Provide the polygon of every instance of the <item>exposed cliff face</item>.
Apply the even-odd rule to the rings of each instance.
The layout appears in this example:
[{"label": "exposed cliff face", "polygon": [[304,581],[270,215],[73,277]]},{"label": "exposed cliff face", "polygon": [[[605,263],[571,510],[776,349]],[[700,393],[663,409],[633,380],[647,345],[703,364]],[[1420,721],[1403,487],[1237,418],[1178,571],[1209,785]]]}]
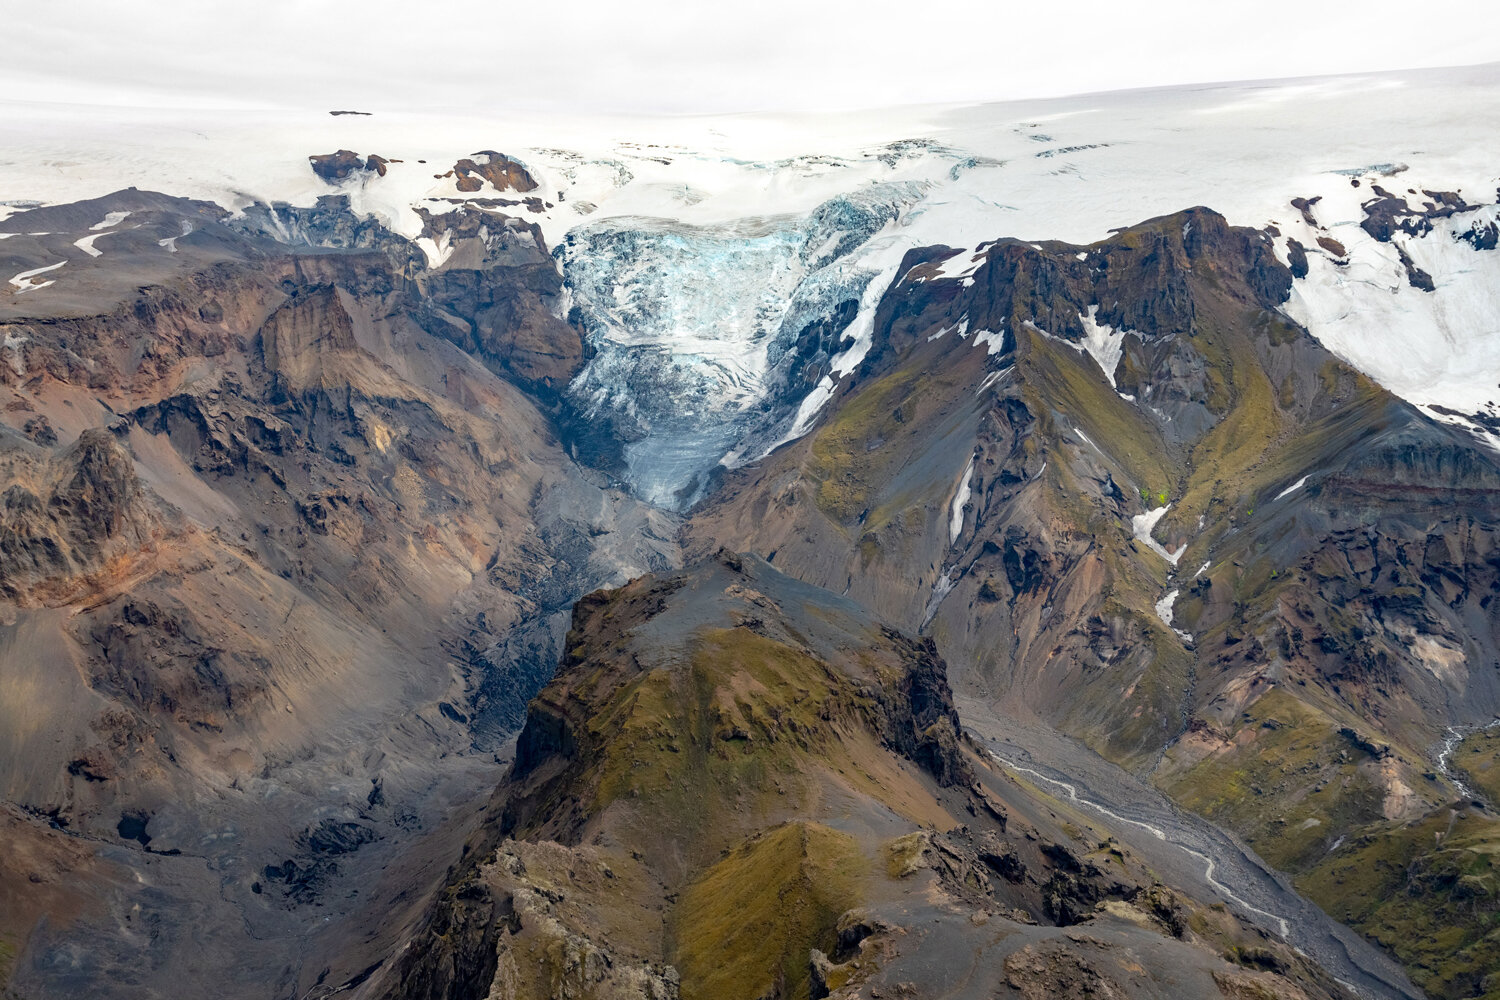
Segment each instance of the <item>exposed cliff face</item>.
[{"label": "exposed cliff face", "polygon": [[71,446],[53,455],[10,437],[7,458],[9,485],[0,499],[0,584],[8,601],[28,605],[57,601],[91,588],[83,578],[107,568],[112,559],[127,565],[151,539],[159,524],[152,502],[146,497],[129,456],[107,429],[85,430]]},{"label": "exposed cliff face", "polygon": [[[580,332],[563,318],[563,281],[535,226],[510,218],[497,218],[495,213],[463,207],[428,219],[428,234],[453,250],[441,269],[419,278],[423,302],[422,323],[429,332],[455,344],[552,407],[585,361]],[[494,267],[503,265],[509,280],[499,283],[490,278]]]},{"label": "exposed cliff face", "polygon": [[1092,831],[1069,837],[1047,801],[1002,778],[960,741],[942,664],[929,644],[884,627],[851,602],[785,578],[758,559],[722,554],[678,576],[643,578],[579,602],[560,673],[531,705],[512,771],[457,866],[393,964],[350,986],[357,997],[542,996],[691,998],[877,996],[894,989],[922,996],[950,986],[954,967],[975,984],[1005,981],[1022,996],[1042,995],[1064,982],[1173,984],[1175,995],[1218,997],[1220,981],[1278,996],[1327,995],[1330,986],[1278,944],[1262,953],[1280,975],[1254,974],[1220,960],[1217,950],[1249,954],[1248,937],[1233,921],[1206,920],[1193,902],[1150,880],[1128,850]]}]

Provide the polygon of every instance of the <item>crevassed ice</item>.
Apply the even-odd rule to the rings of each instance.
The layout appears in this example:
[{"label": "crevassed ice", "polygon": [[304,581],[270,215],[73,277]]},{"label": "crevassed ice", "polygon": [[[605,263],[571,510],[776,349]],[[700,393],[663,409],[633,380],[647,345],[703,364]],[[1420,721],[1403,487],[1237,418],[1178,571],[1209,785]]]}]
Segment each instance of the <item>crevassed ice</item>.
[{"label": "crevassed ice", "polygon": [[800,403],[814,390],[813,371],[828,371],[830,354],[859,312],[875,271],[857,264],[857,251],[896,216],[901,194],[876,189],[824,203],[807,216],[741,220],[716,226],[691,226],[663,219],[615,218],[573,229],[556,249],[572,307],[594,355],[566,391],[573,406],[590,420],[608,420],[626,444],[624,479],[639,496],[664,506],[684,509],[701,496],[713,467],[759,451],[752,445],[776,440],[795,422]]}]

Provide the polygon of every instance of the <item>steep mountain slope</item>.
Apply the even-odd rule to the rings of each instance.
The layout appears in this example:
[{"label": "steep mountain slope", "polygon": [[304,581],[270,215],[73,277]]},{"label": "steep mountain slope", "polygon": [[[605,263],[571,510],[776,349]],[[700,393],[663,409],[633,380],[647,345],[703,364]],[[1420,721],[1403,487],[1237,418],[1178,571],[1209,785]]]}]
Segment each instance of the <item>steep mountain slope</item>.
[{"label": "steep mountain slope", "polygon": [[[524,699],[549,677],[573,598],[592,587],[676,562],[673,519],[605,486],[566,457],[544,410],[549,382],[567,378],[520,348],[529,322],[561,360],[571,331],[547,309],[559,280],[529,232],[509,235],[498,216],[491,235],[458,239],[471,260],[420,275],[414,247],[355,220],[335,203],[299,217],[309,243],[300,252],[213,208],[133,191],[97,203],[39,210],[30,221],[59,229],[102,216],[139,218],[143,250],[110,249],[75,277],[73,298],[17,300],[3,329],[16,359],[3,377],[6,486],[0,541],[5,596],[4,796],[67,835],[101,845],[121,873],[103,877],[99,944],[78,956],[65,920],[32,941],[30,964],[16,973],[65,989],[113,977],[121,995],[150,995],[166,978],[201,984],[222,965],[251,997],[297,969],[310,905],[347,913],[360,899],[356,872],[413,849],[444,814],[492,783],[490,754],[519,723]],[[133,936],[111,928],[145,919],[159,944],[143,966]],[[46,253],[68,233],[6,243],[7,254]],[[170,249],[151,237],[185,232]]]},{"label": "steep mountain slope", "polygon": [[1317,996],[1339,991],[1286,948],[1151,881],[1131,848],[1052,801],[1003,777],[959,741],[942,663],[930,646],[885,627],[854,603],[781,576],[764,563],[724,553],[675,577],[647,577],[579,602],[564,664],[530,710],[513,768],[459,865],[395,963],[352,985],[357,996],[643,996],[666,997],[1043,996],[1061,993]]}]

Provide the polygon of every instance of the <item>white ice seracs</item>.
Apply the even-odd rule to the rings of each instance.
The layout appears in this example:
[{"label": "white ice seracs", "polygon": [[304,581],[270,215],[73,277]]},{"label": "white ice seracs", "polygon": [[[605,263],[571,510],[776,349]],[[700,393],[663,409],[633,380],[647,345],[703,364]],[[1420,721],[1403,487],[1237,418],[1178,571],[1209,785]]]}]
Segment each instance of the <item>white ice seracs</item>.
[{"label": "white ice seracs", "polygon": [[[579,318],[594,355],[567,390],[575,405],[590,418],[610,420],[624,439],[625,477],[639,495],[666,506],[687,507],[699,496],[714,465],[738,466],[805,432],[842,377],[861,362],[872,341],[873,314],[889,278],[864,263],[868,242],[894,219],[910,190],[878,187],[849,198],[834,199],[804,218],[748,219],[706,228],[660,219],[612,219],[574,229],[557,249],[573,313]],[[813,390],[786,399],[786,385],[797,383],[804,357],[822,354],[828,372]]]}]

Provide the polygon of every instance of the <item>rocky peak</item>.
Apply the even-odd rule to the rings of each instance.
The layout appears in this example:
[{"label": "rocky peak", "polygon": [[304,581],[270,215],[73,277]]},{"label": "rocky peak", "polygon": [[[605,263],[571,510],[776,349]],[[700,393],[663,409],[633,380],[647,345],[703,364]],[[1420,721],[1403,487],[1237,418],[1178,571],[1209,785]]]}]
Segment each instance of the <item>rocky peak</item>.
[{"label": "rocky peak", "polygon": [[112,556],[127,554],[145,542],[157,523],[128,455],[107,429],[89,428],[63,452],[44,458],[20,458],[17,464],[28,471],[22,481],[13,482],[0,499],[0,587],[10,600],[28,604],[51,599],[84,585],[78,578],[101,568]]},{"label": "rocky peak", "polygon": [[452,172],[457,175],[456,184],[460,192],[478,192],[487,181],[498,191],[512,190],[523,193],[535,190],[539,185],[523,164],[499,152],[489,150],[476,153],[470,158],[459,159]]},{"label": "rocky peak", "polygon": [[346,149],[341,149],[333,153],[309,155],[308,160],[314,172],[329,184],[335,184],[355,173],[373,173],[381,177],[385,176],[389,162],[387,158],[373,154],[366,158],[361,158],[360,154]]}]

